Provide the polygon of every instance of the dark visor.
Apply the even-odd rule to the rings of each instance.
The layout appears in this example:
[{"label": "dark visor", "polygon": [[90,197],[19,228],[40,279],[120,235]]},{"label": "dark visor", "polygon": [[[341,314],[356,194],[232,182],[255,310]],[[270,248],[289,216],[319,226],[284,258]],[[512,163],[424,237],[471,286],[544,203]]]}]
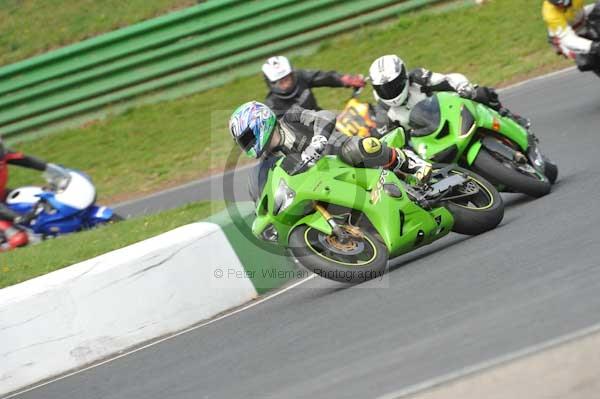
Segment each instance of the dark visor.
[{"label": "dark visor", "polygon": [[249,127],[247,127],[240,135],[236,137],[236,141],[240,147],[242,147],[244,151],[247,151],[255,145],[256,139],[253,130]]},{"label": "dark visor", "polygon": [[407,75],[406,70],[403,66],[400,74],[396,78],[391,81],[378,85],[372,84],[379,97],[385,100],[390,100],[396,98],[404,89],[407,82]]}]

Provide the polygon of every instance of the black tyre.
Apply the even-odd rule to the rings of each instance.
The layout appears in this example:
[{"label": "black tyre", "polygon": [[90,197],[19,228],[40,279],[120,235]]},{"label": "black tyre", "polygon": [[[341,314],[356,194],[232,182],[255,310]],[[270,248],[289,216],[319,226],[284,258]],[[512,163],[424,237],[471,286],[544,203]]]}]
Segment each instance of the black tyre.
[{"label": "black tyre", "polygon": [[334,235],[327,235],[306,225],[302,225],[293,230],[289,238],[289,248],[292,254],[302,266],[322,277],[341,282],[350,283],[358,283],[380,277],[387,271],[388,251],[386,246],[372,234],[356,227],[342,226],[348,233],[350,237],[348,242],[340,243]]},{"label": "black tyre", "polygon": [[473,164],[473,169],[492,183],[497,185],[501,185],[507,187],[513,191],[525,194],[537,198],[545,195],[549,193],[551,189],[551,183],[547,177],[536,172],[528,172],[519,168],[520,167],[511,161],[498,159],[487,151],[485,148],[482,148],[476,158]]},{"label": "black tyre", "polygon": [[445,206],[453,215],[455,221],[452,231],[462,234],[471,235],[475,235],[483,233],[497,227],[502,220],[504,215],[504,205],[501,196],[495,187],[482,177],[471,171],[458,167],[454,167],[452,173],[459,173],[469,179],[464,188],[453,194],[460,194],[460,191],[467,193],[471,191],[473,195],[458,198],[446,201]]},{"label": "black tyre", "polygon": [[551,184],[555,184],[556,181],[558,176],[558,169],[557,165],[548,159],[544,157],[545,165],[544,173],[550,182]]},{"label": "black tyre", "polygon": [[113,212],[113,214],[109,220],[108,223],[114,223],[125,220],[125,218],[118,214]]},{"label": "black tyre", "polygon": [[82,226],[82,230],[98,228],[105,226],[111,225],[118,222],[125,220],[126,219],[116,213],[113,212],[112,216],[107,220],[106,219],[98,220],[91,220],[92,224],[89,224],[85,226]]}]

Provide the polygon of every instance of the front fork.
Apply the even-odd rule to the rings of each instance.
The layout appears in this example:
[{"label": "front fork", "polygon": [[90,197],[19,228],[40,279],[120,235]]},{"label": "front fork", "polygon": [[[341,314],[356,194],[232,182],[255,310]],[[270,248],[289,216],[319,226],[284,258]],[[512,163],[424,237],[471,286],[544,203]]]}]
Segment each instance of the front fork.
[{"label": "front fork", "polygon": [[534,169],[540,173],[545,174],[545,160],[539,148],[537,136],[527,130],[527,138],[528,142],[526,151],[526,154],[516,150],[505,144],[491,137],[485,137],[473,143],[473,144],[467,153],[467,164],[472,165],[482,147],[484,147],[490,151],[497,153],[506,158],[518,162],[526,162],[529,160]]},{"label": "front fork", "polygon": [[546,167],[544,158],[540,150],[538,145],[539,141],[536,136],[532,133],[528,132],[528,144],[527,155],[533,166],[537,171],[545,175],[545,167]]},{"label": "front fork", "polygon": [[346,243],[350,239],[352,235],[360,235],[359,229],[355,229],[355,231],[348,231],[343,228],[337,223],[332,215],[320,204],[316,204],[315,208],[322,216],[325,219],[332,229],[333,234],[336,236],[341,243]]}]

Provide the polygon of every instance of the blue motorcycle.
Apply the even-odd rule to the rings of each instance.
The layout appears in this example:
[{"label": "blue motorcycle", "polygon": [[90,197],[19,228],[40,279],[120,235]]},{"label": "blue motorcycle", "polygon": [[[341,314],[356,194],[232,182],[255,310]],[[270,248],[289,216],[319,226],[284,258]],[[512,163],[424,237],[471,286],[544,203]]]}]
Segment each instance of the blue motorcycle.
[{"label": "blue motorcycle", "polygon": [[122,220],[111,208],[96,205],[96,190],[90,178],[82,172],[60,168],[55,168],[44,172],[44,177],[49,184],[43,187],[31,186],[21,187],[13,190],[8,194],[6,202],[9,208],[22,215],[27,215],[21,226],[28,230],[31,243],[47,238],[92,228],[100,225]]}]

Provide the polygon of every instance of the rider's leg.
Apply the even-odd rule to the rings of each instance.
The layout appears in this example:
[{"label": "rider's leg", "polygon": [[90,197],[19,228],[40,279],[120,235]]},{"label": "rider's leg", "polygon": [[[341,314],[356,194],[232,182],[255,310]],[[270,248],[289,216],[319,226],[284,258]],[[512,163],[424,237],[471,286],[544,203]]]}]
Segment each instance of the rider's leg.
[{"label": "rider's leg", "polygon": [[423,160],[411,151],[406,149],[398,149],[389,147],[383,142],[374,137],[362,138],[356,136],[350,137],[345,136],[340,144],[338,154],[343,161],[357,167],[364,167],[373,168],[382,167],[396,173],[411,174],[420,182],[428,180],[431,174],[431,164]]}]

